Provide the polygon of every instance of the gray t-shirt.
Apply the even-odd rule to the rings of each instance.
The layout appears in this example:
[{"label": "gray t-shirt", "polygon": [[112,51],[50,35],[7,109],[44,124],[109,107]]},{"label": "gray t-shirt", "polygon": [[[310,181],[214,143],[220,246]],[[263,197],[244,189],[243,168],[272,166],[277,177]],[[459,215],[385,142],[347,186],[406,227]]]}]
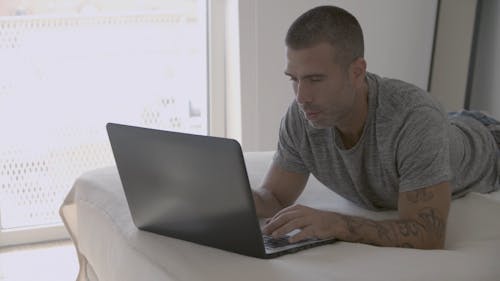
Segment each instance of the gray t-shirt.
[{"label": "gray t-shirt", "polygon": [[491,133],[479,122],[472,118],[463,116],[450,119],[443,109],[424,91],[413,85],[398,80],[383,78],[367,72],[368,89],[368,113],[361,138],[355,146],[346,150],[335,128],[318,129],[311,127],[294,100],[282,120],[277,150],[274,159],[281,167],[292,172],[311,173],[326,186],[343,197],[365,208],[375,210],[396,209],[399,192],[410,191],[447,181],[451,182],[454,198],[461,196],[471,190],[486,192],[497,188],[497,146]]}]

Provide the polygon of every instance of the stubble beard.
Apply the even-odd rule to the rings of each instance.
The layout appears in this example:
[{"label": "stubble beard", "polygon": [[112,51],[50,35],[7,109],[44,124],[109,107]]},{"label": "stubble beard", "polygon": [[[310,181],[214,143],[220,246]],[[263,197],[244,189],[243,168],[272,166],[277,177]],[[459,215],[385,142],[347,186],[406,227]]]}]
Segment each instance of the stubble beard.
[{"label": "stubble beard", "polygon": [[325,129],[330,128],[330,126],[326,126],[318,123],[316,123],[310,120],[308,120],[308,124],[312,127],[316,129]]}]

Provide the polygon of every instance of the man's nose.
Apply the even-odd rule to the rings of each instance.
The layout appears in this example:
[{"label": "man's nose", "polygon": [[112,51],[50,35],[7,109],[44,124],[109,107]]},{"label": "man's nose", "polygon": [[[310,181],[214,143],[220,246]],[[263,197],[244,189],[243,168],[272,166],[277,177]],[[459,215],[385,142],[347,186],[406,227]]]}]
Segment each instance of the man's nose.
[{"label": "man's nose", "polygon": [[304,104],[312,102],[312,96],[310,91],[307,86],[304,82],[298,82],[296,86],[296,99],[299,104]]}]

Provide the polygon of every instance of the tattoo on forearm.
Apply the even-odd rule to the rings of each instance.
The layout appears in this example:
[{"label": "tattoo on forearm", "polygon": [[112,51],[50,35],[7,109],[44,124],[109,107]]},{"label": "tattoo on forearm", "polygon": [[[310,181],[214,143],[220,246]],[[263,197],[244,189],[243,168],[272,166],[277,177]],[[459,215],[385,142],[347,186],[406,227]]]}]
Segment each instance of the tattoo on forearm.
[{"label": "tattoo on forearm", "polygon": [[376,228],[377,232],[379,238],[384,239],[387,241],[392,241],[396,240],[396,236],[394,232],[394,230],[389,227],[384,225],[381,223],[374,223],[374,227]]},{"label": "tattoo on forearm", "polygon": [[436,209],[432,208],[424,208],[419,212],[418,217],[422,220],[424,229],[430,233],[431,234],[435,234],[436,238],[441,239],[444,237],[445,233],[445,229],[446,227],[444,219],[440,217]]},{"label": "tattoo on forearm", "polygon": [[346,223],[349,241],[380,245],[391,245],[408,248],[416,248],[416,245],[433,238],[442,239],[445,233],[445,220],[439,216],[438,210],[431,208],[422,208],[418,214],[416,219],[412,219],[391,221],[373,221],[361,218],[345,216],[342,216],[342,220]]},{"label": "tattoo on forearm", "polygon": [[415,190],[417,191],[407,193],[407,200],[413,203],[421,202],[425,202],[429,201],[434,198],[434,194],[432,192],[425,189],[420,189],[422,190]]},{"label": "tattoo on forearm", "polygon": [[[346,224],[349,232],[353,237],[356,237],[363,234],[361,228],[365,227],[375,229],[378,238],[387,241],[395,241],[397,238],[393,229],[389,226],[384,225],[383,223],[370,221],[362,219],[350,217],[343,217]],[[362,242],[363,238],[359,238],[360,242]]]},{"label": "tattoo on forearm", "polygon": [[403,220],[405,221],[400,221],[396,223],[397,227],[398,227],[399,233],[405,237],[414,237],[421,236],[423,226],[421,225],[417,222],[413,220]]}]

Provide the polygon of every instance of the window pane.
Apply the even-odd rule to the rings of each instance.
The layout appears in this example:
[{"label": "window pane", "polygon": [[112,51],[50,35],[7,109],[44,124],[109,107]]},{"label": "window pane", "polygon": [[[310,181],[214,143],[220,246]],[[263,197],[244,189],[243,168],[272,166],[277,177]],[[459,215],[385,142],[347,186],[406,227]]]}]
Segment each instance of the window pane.
[{"label": "window pane", "polygon": [[[0,127],[3,133],[0,139],[0,225],[3,229],[55,223],[60,221],[57,211],[75,178],[87,170],[114,164],[105,128],[107,121],[207,135],[207,10],[206,1],[142,1],[141,5],[131,1],[102,1],[102,5],[86,6],[84,10],[76,3],[85,1],[62,1],[51,1],[52,8],[39,7],[42,1],[33,1],[32,6],[12,9],[16,1],[0,4],[0,15],[20,14],[29,16],[0,16],[0,110]],[[63,12],[67,15],[54,15]]]}]

